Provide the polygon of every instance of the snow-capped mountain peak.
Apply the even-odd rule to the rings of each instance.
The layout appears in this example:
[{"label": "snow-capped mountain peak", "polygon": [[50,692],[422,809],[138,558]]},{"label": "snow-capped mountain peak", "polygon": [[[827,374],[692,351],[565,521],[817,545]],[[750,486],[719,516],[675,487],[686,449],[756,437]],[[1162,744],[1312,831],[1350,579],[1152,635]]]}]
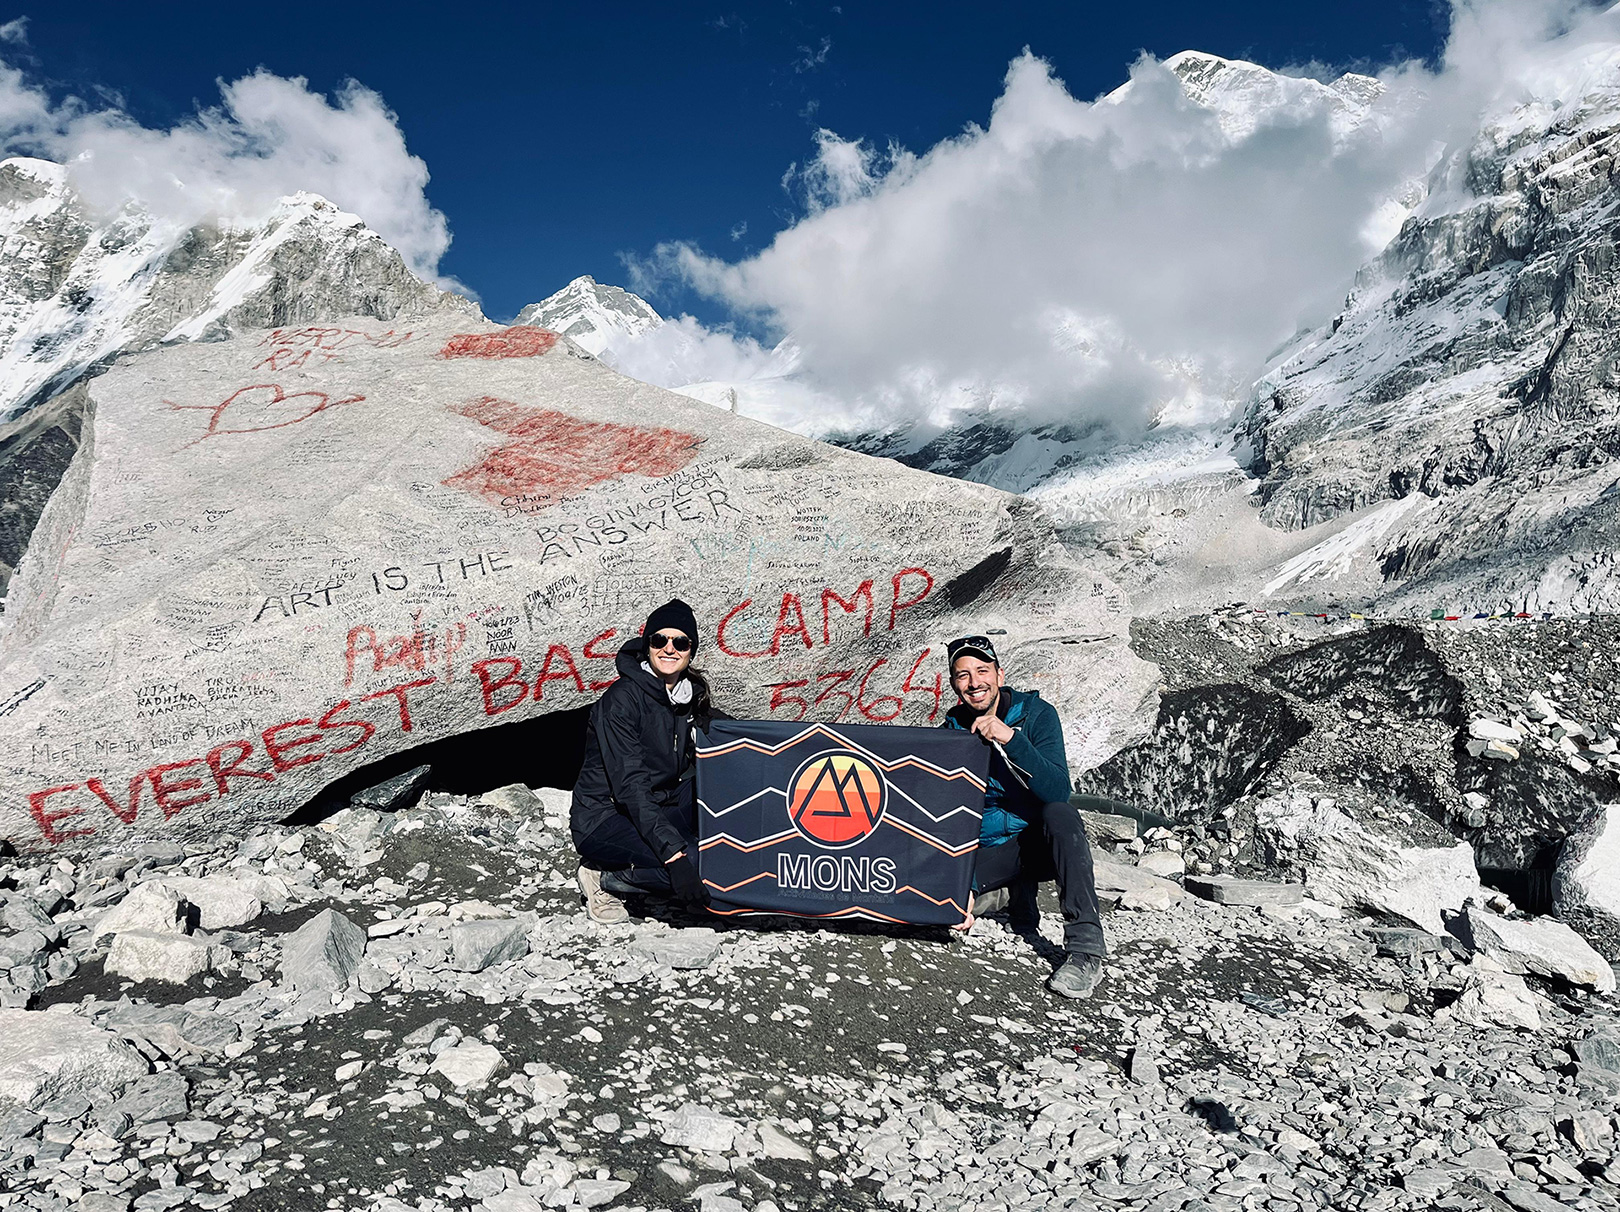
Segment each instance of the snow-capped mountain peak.
[{"label": "snow-capped mountain peak", "polygon": [[[1348,72],[1327,84],[1310,78],[1282,74],[1251,62],[1190,50],[1171,55],[1162,65],[1178,78],[1188,99],[1213,113],[1226,136],[1235,143],[1249,136],[1263,123],[1281,114],[1296,115],[1316,105],[1327,109],[1335,136],[1343,137],[1368,117],[1372,103],[1383,93],[1383,83],[1372,77]],[[1115,98],[1125,95],[1132,86],[1128,83],[1110,95]]]},{"label": "snow-capped mountain peak", "polygon": [[0,160],[0,422],[17,416],[121,352],[164,341],[196,339],[243,327],[267,327],[362,314],[384,319],[435,309],[447,300],[475,314],[475,305],[451,297],[413,275],[398,253],[358,217],[311,193],[284,197],[262,222],[216,222],[189,226],[156,217],[131,204],[111,215],[97,214],[79,198],[64,166],[32,158]]},{"label": "snow-capped mountain peak", "polygon": [[619,287],[599,283],[590,275],[582,275],[542,301],[526,306],[513,323],[541,327],[567,336],[593,355],[599,357],[610,347],[623,340],[639,336],[662,325],[665,319],[642,298]]}]

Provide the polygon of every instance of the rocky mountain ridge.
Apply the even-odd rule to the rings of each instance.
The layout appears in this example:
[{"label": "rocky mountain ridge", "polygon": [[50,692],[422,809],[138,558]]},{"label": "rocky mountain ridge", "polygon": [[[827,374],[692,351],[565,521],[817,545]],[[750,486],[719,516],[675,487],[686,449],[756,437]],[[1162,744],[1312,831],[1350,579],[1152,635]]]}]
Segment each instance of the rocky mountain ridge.
[{"label": "rocky mountain ridge", "polygon": [[[1214,114],[1227,136],[1238,140],[1252,133],[1263,122],[1277,113],[1321,106],[1331,114],[1331,130],[1339,140],[1349,136],[1369,118],[1370,107],[1385,91],[1377,78],[1349,71],[1330,81],[1272,71],[1256,63],[1189,49],[1166,58],[1162,65],[1178,78],[1189,100]],[[1115,104],[1129,94],[1133,86],[1129,82],[1107,95],[1103,101]]]},{"label": "rocky mountain ridge", "polygon": [[1240,428],[1261,481],[1262,518],[1273,527],[1297,528],[1371,509],[1361,559],[1367,570],[1361,588],[1391,603],[1468,604],[1471,609],[1614,611],[1620,602],[1614,555],[1620,535],[1616,488],[1620,473],[1620,398],[1611,333],[1620,314],[1609,219],[1617,199],[1616,154],[1620,147],[1620,62],[1597,65],[1591,87],[1561,106],[1533,105],[1484,129],[1471,146],[1453,152],[1431,175],[1431,202],[1409,219],[1392,245],[1364,271],[1343,312],[1280,359],[1256,387]]}]

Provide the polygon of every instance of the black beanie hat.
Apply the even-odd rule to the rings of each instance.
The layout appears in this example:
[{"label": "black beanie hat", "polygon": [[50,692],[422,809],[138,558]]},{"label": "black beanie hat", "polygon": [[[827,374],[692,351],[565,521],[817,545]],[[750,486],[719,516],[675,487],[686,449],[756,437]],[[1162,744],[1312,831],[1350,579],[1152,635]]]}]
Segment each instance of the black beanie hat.
[{"label": "black beanie hat", "polygon": [[650,636],[662,630],[673,630],[682,632],[692,639],[695,651],[699,639],[697,622],[692,607],[676,597],[654,610],[647,618],[643,635]]}]

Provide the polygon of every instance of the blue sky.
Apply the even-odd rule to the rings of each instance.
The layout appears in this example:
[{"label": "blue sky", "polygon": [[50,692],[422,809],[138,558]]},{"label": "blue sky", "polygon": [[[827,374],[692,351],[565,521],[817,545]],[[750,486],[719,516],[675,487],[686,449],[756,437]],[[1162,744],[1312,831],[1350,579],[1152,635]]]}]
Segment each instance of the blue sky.
[{"label": "blue sky", "polygon": [[[1375,68],[1405,57],[1432,58],[1446,37],[1447,9],[1431,0],[1380,0],[1356,4],[1270,3],[1224,4],[956,3],[617,4],[266,6],[79,2],[10,9],[3,17],[28,16],[27,43],[8,57],[50,92],[116,102],[142,125],[164,129],[219,101],[218,80],[234,80],[261,66],[327,93],[351,77],[380,94],[397,114],[406,142],[432,173],[427,199],[447,216],[454,240],[440,268],[475,289],[491,317],[502,319],[581,273],[623,283],[623,254],[645,257],[661,242],[682,239],[733,262],[763,247],[803,212],[781,183],[789,164],[810,160],[818,127],[881,147],[894,140],[918,153],[988,116],[1010,62],[1026,47],[1049,62],[1074,96],[1086,99],[1119,85],[1142,49],[1162,57],[1190,47],[1279,67],[1310,62]],[[675,285],[654,298],[662,310],[714,318],[714,305]]]}]

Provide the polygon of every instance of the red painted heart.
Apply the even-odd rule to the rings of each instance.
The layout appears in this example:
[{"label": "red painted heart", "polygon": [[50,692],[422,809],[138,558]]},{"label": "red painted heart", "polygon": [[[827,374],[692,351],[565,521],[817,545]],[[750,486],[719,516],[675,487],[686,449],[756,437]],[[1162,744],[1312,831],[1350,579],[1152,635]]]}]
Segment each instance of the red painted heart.
[{"label": "red painted heart", "polygon": [[211,414],[204,437],[228,434],[242,434],[267,431],[296,424],[332,406],[362,401],[365,397],[357,395],[334,401],[326,393],[312,390],[287,394],[278,384],[262,384],[239,388],[218,405],[210,406],[169,404],[175,410],[204,410]]}]

